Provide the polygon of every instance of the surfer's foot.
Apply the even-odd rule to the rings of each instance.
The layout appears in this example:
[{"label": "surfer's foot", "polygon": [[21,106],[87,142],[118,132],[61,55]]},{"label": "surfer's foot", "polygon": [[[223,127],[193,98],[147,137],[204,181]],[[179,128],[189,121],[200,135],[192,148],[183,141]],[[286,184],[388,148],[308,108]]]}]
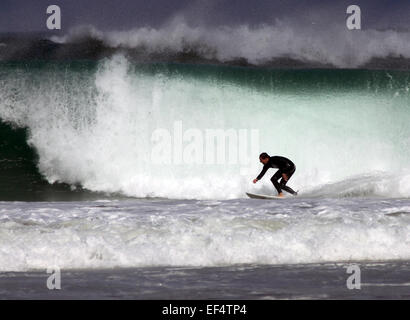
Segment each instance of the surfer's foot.
[{"label": "surfer's foot", "polygon": [[283,193],[279,193],[278,196],[279,197],[284,197]]}]

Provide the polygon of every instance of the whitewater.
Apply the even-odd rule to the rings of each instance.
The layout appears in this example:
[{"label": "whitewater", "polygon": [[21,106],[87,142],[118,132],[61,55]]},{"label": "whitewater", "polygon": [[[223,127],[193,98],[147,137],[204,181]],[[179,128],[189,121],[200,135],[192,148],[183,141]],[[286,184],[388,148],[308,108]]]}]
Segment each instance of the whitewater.
[{"label": "whitewater", "polygon": [[16,271],[39,270],[56,266],[62,269],[93,269],[172,266],[199,267],[226,266],[246,264],[256,265],[274,265],[312,263],[345,262],[409,261],[410,257],[410,204],[408,200],[331,199],[297,199],[276,202],[240,199],[219,201],[201,200],[146,200],[75,202],[40,202],[36,203],[18,202],[11,203],[1,202],[0,207],[1,271]]},{"label": "whitewater", "polygon": [[[369,194],[388,197],[407,197],[410,193],[409,141],[408,78],[407,73],[377,72],[358,72],[346,75],[341,71],[245,71],[196,66],[189,67],[160,65],[154,68],[132,65],[120,54],[95,66],[81,70],[81,66],[38,66],[28,70],[20,66],[2,71],[0,118],[10,124],[28,129],[28,143],[38,153],[38,171],[51,183],[58,181],[73,185],[78,184],[91,191],[116,192],[135,197],[160,197],[178,199],[230,199],[243,197],[245,191],[268,192],[272,186],[268,179],[255,188],[251,182],[261,169],[258,160],[259,153],[264,151],[288,157],[296,163],[298,171],[291,182],[306,195],[324,195]],[[182,132],[197,130],[202,134],[211,129],[245,131],[246,145],[235,163],[201,162],[196,163],[178,162],[172,158],[165,164],[157,159],[155,133],[160,129],[169,131],[173,146],[178,144],[173,127],[180,125]],[[184,148],[189,145],[189,139],[179,144]],[[256,131],[252,146],[251,133]]]}]

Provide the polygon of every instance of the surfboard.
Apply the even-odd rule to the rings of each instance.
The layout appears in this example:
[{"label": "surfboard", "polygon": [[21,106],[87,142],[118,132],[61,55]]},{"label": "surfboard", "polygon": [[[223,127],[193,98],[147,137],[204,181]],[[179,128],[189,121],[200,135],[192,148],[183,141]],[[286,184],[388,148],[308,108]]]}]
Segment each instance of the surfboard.
[{"label": "surfboard", "polygon": [[264,195],[260,195],[246,192],[246,195],[251,198],[256,199],[265,199],[276,200],[281,199],[279,200],[286,199],[285,197],[274,196]]}]

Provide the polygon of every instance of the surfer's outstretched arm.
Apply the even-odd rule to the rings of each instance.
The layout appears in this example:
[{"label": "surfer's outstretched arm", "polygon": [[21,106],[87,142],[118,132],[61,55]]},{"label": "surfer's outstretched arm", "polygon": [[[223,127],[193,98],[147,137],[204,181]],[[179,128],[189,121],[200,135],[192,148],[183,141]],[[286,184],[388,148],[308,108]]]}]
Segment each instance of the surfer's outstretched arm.
[{"label": "surfer's outstretched arm", "polygon": [[269,168],[269,166],[268,165],[264,165],[264,166],[262,170],[258,176],[257,176],[255,180],[260,180],[264,175]]}]

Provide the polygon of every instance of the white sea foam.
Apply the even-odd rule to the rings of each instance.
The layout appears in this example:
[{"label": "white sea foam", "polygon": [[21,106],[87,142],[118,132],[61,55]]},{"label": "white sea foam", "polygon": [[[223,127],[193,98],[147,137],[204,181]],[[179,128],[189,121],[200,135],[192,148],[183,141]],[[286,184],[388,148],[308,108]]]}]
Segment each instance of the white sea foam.
[{"label": "white sea foam", "polygon": [[19,271],[57,266],[63,269],[74,268],[101,268],[155,266],[215,266],[247,263],[262,264],[310,263],[346,261],[410,260],[410,216],[388,216],[385,212],[408,208],[409,204],[398,200],[382,203],[376,200],[326,200],[298,199],[277,203],[250,200],[226,201],[210,204],[206,201],[177,202],[145,201],[101,203],[0,203],[0,271]]}]

